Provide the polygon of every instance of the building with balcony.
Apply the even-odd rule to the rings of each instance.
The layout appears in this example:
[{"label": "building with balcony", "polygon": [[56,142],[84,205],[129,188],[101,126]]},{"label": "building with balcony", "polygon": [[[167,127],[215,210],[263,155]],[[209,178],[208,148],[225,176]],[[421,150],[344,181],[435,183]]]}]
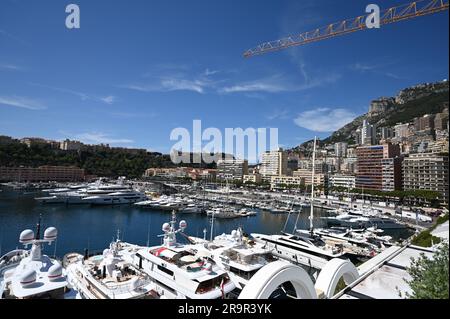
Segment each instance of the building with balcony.
[{"label": "building with balcony", "polygon": [[37,168],[21,167],[0,167],[0,182],[50,182],[52,181],[57,182],[73,182],[84,181],[85,177],[85,173],[84,169],[68,166],[42,166]]},{"label": "building with balcony", "polygon": [[264,179],[270,181],[271,176],[278,176],[287,175],[288,169],[288,154],[281,149],[275,151],[270,151],[263,154],[262,155],[261,167],[260,172]]},{"label": "building with balcony", "polygon": [[357,165],[356,188],[361,189],[384,191],[401,190],[401,164],[400,149],[399,145],[385,144],[383,145],[358,147],[357,152]]},{"label": "building with balcony", "polygon": [[287,176],[272,176],[270,182],[272,190],[273,189],[283,186],[299,187],[302,185],[306,185],[305,183],[305,179],[301,177]]},{"label": "building with balcony", "polygon": [[349,189],[354,189],[356,185],[356,176],[350,175],[342,175],[338,174],[336,175],[332,175],[328,177],[328,183],[329,187],[339,187]]},{"label": "building with balcony", "polygon": [[248,174],[248,160],[230,159],[222,159],[217,162],[217,179],[224,181],[228,180],[235,181],[243,181],[243,177]]},{"label": "building with balcony", "polygon": [[[313,184],[312,183],[312,170],[306,169],[300,169],[293,173],[293,177],[295,177],[300,178],[304,180],[304,184],[308,186]],[[315,173],[314,184],[315,185],[324,185],[325,181],[325,174],[319,173]]]},{"label": "building with balcony", "polygon": [[443,156],[438,154],[426,153],[420,154],[412,154],[403,160],[403,186],[404,190],[426,190],[435,191],[441,193],[445,202],[448,203],[449,197],[449,163],[448,156]]}]

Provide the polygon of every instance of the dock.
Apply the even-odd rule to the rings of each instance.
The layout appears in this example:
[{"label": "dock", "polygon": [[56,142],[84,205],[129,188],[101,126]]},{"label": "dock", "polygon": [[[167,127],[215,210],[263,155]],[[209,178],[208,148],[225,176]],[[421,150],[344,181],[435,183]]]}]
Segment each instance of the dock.
[{"label": "dock", "polygon": [[345,289],[336,295],[333,299],[404,299],[406,293],[412,294],[412,292],[407,281],[412,280],[406,269],[411,266],[411,258],[418,259],[422,254],[429,258],[433,258],[434,250],[411,245],[408,245],[403,247],[395,246],[390,247],[380,254],[358,267],[361,277]]}]

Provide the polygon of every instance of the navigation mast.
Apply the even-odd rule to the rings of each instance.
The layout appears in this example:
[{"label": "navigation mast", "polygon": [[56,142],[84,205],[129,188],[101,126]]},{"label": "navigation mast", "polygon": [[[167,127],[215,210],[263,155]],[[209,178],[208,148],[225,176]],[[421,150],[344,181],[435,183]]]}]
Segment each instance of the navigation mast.
[{"label": "navigation mast", "polygon": [[313,222],[314,206],[314,193],[315,173],[315,167],[316,151],[316,147],[317,137],[315,137],[314,140],[313,152],[312,169],[312,180],[311,185],[312,183],[311,192],[311,202],[310,220],[310,229],[311,233],[313,232],[314,228]]}]

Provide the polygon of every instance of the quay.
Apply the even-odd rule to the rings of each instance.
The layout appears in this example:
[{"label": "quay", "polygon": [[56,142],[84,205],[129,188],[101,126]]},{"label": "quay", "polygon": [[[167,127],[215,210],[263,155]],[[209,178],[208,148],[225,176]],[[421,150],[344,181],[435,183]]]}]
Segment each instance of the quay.
[{"label": "quay", "polygon": [[335,299],[404,299],[406,293],[412,293],[407,281],[412,279],[406,270],[411,264],[411,258],[417,259],[423,254],[428,258],[432,258],[434,253],[434,249],[429,249],[412,245],[407,245],[403,247],[393,246],[358,267],[360,278],[354,282],[345,289],[332,298]]}]

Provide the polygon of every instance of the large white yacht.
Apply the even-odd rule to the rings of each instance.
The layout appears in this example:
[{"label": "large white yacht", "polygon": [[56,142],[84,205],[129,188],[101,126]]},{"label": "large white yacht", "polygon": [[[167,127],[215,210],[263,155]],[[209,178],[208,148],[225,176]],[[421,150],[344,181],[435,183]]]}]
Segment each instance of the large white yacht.
[{"label": "large white yacht", "polygon": [[350,212],[345,214],[333,217],[329,217],[325,218],[330,225],[350,228],[354,228],[364,229],[368,228],[375,227],[379,229],[403,229],[408,227],[403,224],[399,223],[392,219],[387,217],[370,215],[366,215],[356,214]]},{"label": "large white yacht", "polygon": [[256,272],[271,262],[276,260],[275,256],[263,247],[263,245],[256,242],[248,235],[244,234],[243,230],[240,226],[237,230],[233,230],[230,234],[223,234],[215,237],[213,241],[208,241],[197,238],[193,240],[198,243],[202,243],[203,247],[213,260],[223,269],[228,272],[229,277],[235,284],[237,289],[241,290],[245,287]]},{"label": "large white yacht", "polygon": [[230,279],[226,271],[219,267],[213,259],[209,258],[209,256],[202,247],[193,243],[185,245],[177,242],[177,234],[184,235],[184,231],[187,226],[185,220],[179,223],[180,228],[176,229],[176,219],[174,211],[171,222],[163,225],[163,244],[161,245],[148,248],[144,248],[137,252],[134,258],[134,264],[140,269],[149,275],[149,276],[159,289],[163,292],[161,298],[172,299],[214,299],[225,298],[235,289],[235,285]]},{"label": "large white yacht", "polygon": [[43,204],[88,204],[91,202],[83,200],[88,197],[103,196],[119,192],[128,192],[133,191],[131,187],[124,184],[124,179],[119,179],[116,184],[105,184],[100,180],[94,183],[88,184],[84,184],[76,186],[72,186],[68,188],[50,189],[43,191],[48,193],[49,196],[37,198],[35,200]]},{"label": "large white yacht", "polygon": [[235,209],[230,207],[218,206],[210,209],[206,210],[207,215],[213,217],[213,218],[226,219],[232,219],[240,217],[239,212]]},{"label": "large white yacht", "polygon": [[111,192],[104,194],[92,196],[87,196],[82,199],[83,201],[92,205],[112,205],[131,204],[143,201],[147,199],[147,197],[144,193],[132,190],[123,190],[116,192]]},{"label": "large white yacht", "polygon": [[125,243],[121,241],[118,233],[116,241],[112,242],[107,250],[106,248],[101,255],[85,256],[75,253],[67,254],[64,258],[64,266],[67,272],[67,277],[70,284],[76,287],[83,299],[155,299],[159,297],[158,291],[148,276],[136,267],[133,263],[133,255],[142,248],[138,246]]},{"label": "large white yacht", "polygon": [[76,298],[77,292],[69,288],[63,268],[59,262],[43,254],[42,250],[45,243],[50,244],[57,239],[57,229],[53,227],[46,228],[42,240],[40,237],[40,221],[37,226],[37,230],[36,234],[31,230],[24,230],[20,235],[19,242],[27,247],[31,245],[31,250],[14,250],[5,255],[0,258],[0,299],[45,299],[49,298],[54,299],[69,299]]},{"label": "large white yacht", "polygon": [[[323,236],[315,231],[313,222],[314,218],[314,198],[315,164],[317,137],[314,141],[312,178],[311,201],[310,199],[311,207],[309,219],[310,225],[309,230],[301,230],[297,229],[298,215],[292,235],[283,231],[281,235],[251,234],[257,241],[265,245],[265,248],[270,249],[274,255],[292,262],[317,269],[321,269],[329,260],[336,258],[347,258],[350,256],[358,255],[366,256],[372,253],[368,247],[360,247],[341,238],[332,238],[328,236]],[[287,225],[291,214],[289,214],[286,224]]]}]

